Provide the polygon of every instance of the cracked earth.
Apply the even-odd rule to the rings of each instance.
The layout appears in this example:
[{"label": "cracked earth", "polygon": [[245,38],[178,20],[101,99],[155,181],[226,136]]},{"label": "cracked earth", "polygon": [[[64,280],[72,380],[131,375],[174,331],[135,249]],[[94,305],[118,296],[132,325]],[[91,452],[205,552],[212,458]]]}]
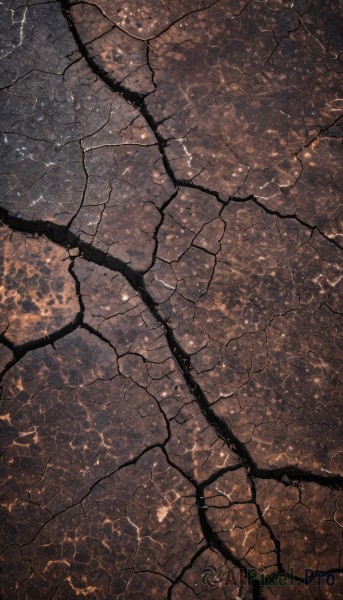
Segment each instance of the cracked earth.
[{"label": "cracked earth", "polygon": [[[1,118],[0,213],[2,313],[0,319],[1,421],[0,600],[142,600],[329,600],[343,597],[342,298],[343,213],[342,208],[342,4],[337,0],[140,0],[25,0],[1,1]],[[259,568],[267,575],[285,574],[288,586],[260,585]],[[315,579],[306,585],[303,570],[311,569]],[[242,570],[242,579],[224,576]],[[334,574],[335,585],[328,585],[328,574]]]}]

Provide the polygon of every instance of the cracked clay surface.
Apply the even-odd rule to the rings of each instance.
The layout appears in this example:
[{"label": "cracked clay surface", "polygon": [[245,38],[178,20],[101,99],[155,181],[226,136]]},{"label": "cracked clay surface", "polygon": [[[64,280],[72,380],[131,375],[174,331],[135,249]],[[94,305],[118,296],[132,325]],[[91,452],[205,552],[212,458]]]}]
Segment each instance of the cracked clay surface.
[{"label": "cracked clay surface", "polygon": [[343,597],[342,272],[343,221],[342,202],[342,53],[343,47],[342,2],[335,0],[131,0],[6,0],[0,3],[0,134],[1,298],[0,335],[1,406],[0,413],[1,479],[0,502],[0,600],[338,600]]}]

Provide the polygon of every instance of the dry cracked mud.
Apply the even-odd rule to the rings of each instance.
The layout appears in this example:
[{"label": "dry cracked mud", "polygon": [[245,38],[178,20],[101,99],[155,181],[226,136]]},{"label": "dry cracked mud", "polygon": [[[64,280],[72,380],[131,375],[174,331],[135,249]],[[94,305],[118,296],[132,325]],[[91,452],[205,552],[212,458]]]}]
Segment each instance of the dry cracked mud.
[{"label": "dry cracked mud", "polygon": [[0,323],[1,419],[0,600],[197,600],[337,600],[343,597],[342,273],[343,219],[342,205],[343,71],[342,3],[337,0],[64,0],[3,0],[1,6],[0,166],[1,312]]}]

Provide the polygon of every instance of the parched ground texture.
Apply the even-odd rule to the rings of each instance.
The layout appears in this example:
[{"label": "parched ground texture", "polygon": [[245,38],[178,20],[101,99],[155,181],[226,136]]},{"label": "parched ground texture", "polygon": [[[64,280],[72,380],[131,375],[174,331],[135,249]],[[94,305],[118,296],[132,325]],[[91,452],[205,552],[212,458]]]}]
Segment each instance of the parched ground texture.
[{"label": "parched ground texture", "polygon": [[[342,3],[337,0],[61,0],[6,0],[0,2],[1,116],[0,202],[2,222],[0,349],[1,391],[0,600],[164,600],[337,600],[343,598],[342,267],[343,225],[342,198],[343,30]],[[304,579],[309,569],[314,578],[307,586]]]}]

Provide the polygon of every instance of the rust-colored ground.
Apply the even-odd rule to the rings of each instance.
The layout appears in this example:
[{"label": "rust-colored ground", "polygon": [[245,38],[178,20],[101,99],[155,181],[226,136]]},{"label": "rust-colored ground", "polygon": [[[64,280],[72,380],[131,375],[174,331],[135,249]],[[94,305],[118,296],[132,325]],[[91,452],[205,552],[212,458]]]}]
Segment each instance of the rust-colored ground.
[{"label": "rust-colored ground", "polygon": [[343,597],[342,260],[343,232],[342,193],[343,34],[342,3],[337,0],[89,0],[85,1],[5,0],[1,4],[1,117],[1,263],[0,370],[2,374],[1,421],[0,600],[338,600]]}]

